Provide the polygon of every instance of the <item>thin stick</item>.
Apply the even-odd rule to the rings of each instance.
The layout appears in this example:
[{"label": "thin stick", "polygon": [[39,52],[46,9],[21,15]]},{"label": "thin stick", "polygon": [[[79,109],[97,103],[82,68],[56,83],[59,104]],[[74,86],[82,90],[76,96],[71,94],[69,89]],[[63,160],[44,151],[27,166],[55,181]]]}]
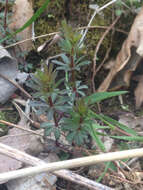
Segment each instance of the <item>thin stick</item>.
[{"label": "thin stick", "polygon": [[111,51],[111,45],[107,50],[104,58],[100,65],[96,68],[95,76],[97,73],[101,68],[104,64],[107,59],[108,59],[110,51]]},{"label": "thin stick", "polygon": [[[31,135],[31,133],[24,133],[20,134],[8,135],[4,136],[6,135],[0,137],[0,140],[7,138],[16,137],[20,137],[28,135]],[[30,137],[29,136],[29,138],[30,138]]]},{"label": "thin stick", "polygon": [[80,41],[81,44],[83,42],[86,35],[88,31],[88,28],[91,24],[96,14],[98,13],[109,6],[116,2],[118,0],[113,0],[109,2],[103,6],[98,9],[95,10],[90,20],[84,33]]},{"label": "thin stick", "polygon": [[[99,183],[97,183],[93,181],[79,175],[74,173],[74,172],[67,170],[61,170],[53,172],[53,174],[68,180],[91,189],[96,190],[112,190],[112,189]],[[34,166],[37,166],[43,164],[47,164],[44,161],[38,158],[32,156],[26,153],[6,145],[0,143],[0,153],[8,156],[15,159],[25,163],[26,164]]]},{"label": "thin stick", "polygon": [[32,99],[32,96],[22,88],[19,84],[14,81],[13,81],[7,77],[0,73],[0,77],[9,82],[17,88],[21,90],[28,98]]},{"label": "thin stick", "polygon": [[[19,109],[22,114],[23,115],[27,118],[28,122],[29,120],[30,122],[34,127],[39,129],[40,127],[40,123],[38,122],[33,121],[22,109],[18,106],[16,102],[17,100],[15,102],[15,100],[11,102],[13,103],[19,112]],[[20,101],[19,100],[19,102],[20,102]]]},{"label": "thin stick", "polygon": [[0,123],[2,123],[6,125],[20,129],[34,134],[38,135],[43,137],[44,136],[32,130],[28,129],[25,128],[19,125],[14,124],[3,120],[0,120]]},{"label": "thin stick", "polygon": [[92,165],[98,163],[112,161],[128,158],[141,157],[143,156],[143,148],[139,148],[141,149],[135,149],[122,151],[109,153],[99,154],[100,155],[91,156],[80,158],[70,160],[55,162],[47,164],[44,164],[40,166],[30,167],[32,168],[19,169],[19,170],[2,173],[0,175],[0,182],[2,181],[14,179],[21,177],[29,176],[30,175],[34,175],[43,172],[51,172],[57,170],[71,168],[79,167],[83,166],[87,166]]},{"label": "thin stick", "polygon": [[[0,48],[0,51],[2,49],[6,49],[20,44],[23,43],[25,43],[27,41],[31,41],[33,38],[33,37],[31,38],[30,38],[23,40],[20,41],[7,46]],[[34,37],[35,38],[34,39],[44,38],[45,37],[55,35],[60,33],[58,32],[52,32],[54,33],[50,33],[38,36]]]},{"label": "thin stick", "polygon": [[93,91],[95,93],[96,92],[95,87],[94,79],[96,74],[96,62],[97,54],[102,42],[103,41],[105,37],[114,26],[117,22],[119,20],[120,16],[118,16],[114,21],[103,34],[98,43],[96,47],[93,61],[93,67],[92,71],[93,69],[92,80],[91,79]]},{"label": "thin stick", "polygon": [[[30,38],[23,40],[20,41],[12,44],[10,45],[8,45],[4,47],[0,48],[0,51],[2,49],[6,49],[12,47],[26,42],[29,41],[33,40],[33,37],[31,38]],[[82,26],[84,27],[80,27],[76,30],[82,30],[87,28],[90,29],[95,29],[93,28],[102,29],[106,29],[109,27],[105,26]],[[59,32],[52,32],[54,33],[50,33],[42,35],[41,35],[34,37],[34,38],[35,39],[44,38],[48,36],[52,36],[61,33]],[[115,29],[115,31],[122,33],[126,35],[128,35],[128,32],[125,31],[121,29]]]},{"label": "thin stick", "polygon": [[[87,28],[90,29],[107,29],[110,27],[104,26],[82,26],[84,27],[80,27],[76,30],[82,30]],[[128,35],[128,32],[125,31],[121,29],[115,29],[117,28],[113,29],[118,32],[122,33],[126,35]]]},{"label": "thin stick", "polygon": [[[97,73],[101,68],[104,64],[107,59],[108,59],[110,51],[111,51],[113,40],[113,36],[115,32],[115,28],[114,28],[111,33],[111,39],[109,47],[107,50],[103,60],[100,65],[96,68],[96,72],[95,76]],[[112,17],[114,17],[114,13],[112,11]],[[113,20],[113,19],[112,18],[112,20]]]}]

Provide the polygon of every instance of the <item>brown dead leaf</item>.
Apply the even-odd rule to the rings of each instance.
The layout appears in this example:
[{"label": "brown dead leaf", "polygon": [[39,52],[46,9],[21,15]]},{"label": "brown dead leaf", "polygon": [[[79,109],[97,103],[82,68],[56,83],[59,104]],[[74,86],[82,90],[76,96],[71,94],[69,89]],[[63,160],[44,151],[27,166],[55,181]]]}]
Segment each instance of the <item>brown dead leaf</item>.
[{"label": "brown dead leaf", "polygon": [[[137,55],[137,60],[140,59],[141,56],[143,56],[143,18],[143,7],[142,7],[140,12],[139,13],[136,17],[129,33],[128,37],[123,44],[121,49],[116,58],[114,62],[114,64],[109,73],[105,79],[100,86],[99,85],[98,91],[106,91],[109,87],[111,82],[117,73],[121,71],[127,64],[130,60],[132,63],[131,54],[131,48],[135,49]],[[130,72],[125,72],[126,74],[126,78],[125,76],[124,81],[125,83],[129,82],[131,75],[132,72],[128,71]],[[133,69],[133,70],[136,68],[138,61],[137,61]]]},{"label": "brown dead leaf", "polygon": [[[24,25],[33,15],[33,11],[32,0],[15,0],[15,2],[13,8],[12,22],[9,26],[10,29],[14,31],[15,31]],[[32,25],[31,25],[24,30],[16,35],[17,38],[21,40],[23,40],[28,39],[32,37]],[[32,46],[32,40],[25,42],[19,45],[22,51],[27,51],[31,50]]]},{"label": "brown dead leaf", "polygon": [[131,50],[131,56],[128,62],[121,71],[118,72],[112,81],[109,87],[109,90],[114,91],[112,90],[116,90],[122,87],[129,87],[130,83],[130,80],[133,73],[136,69],[139,64],[140,64],[141,58],[136,52],[136,48],[134,47],[132,47]]}]

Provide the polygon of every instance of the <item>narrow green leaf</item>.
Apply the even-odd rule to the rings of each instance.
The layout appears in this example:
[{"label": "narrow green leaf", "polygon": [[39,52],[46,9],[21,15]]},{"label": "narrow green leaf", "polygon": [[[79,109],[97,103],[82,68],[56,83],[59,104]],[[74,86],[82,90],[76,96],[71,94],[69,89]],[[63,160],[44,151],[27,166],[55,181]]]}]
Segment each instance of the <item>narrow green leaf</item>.
[{"label": "narrow green leaf", "polygon": [[53,129],[54,128],[46,128],[44,132],[46,137],[47,136],[48,136],[52,133]]},{"label": "narrow green leaf", "polygon": [[60,66],[55,69],[58,71],[63,70],[63,71],[67,72],[71,70],[71,69],[66,66]]},{"label": "narrow green leaf", "polygon": [[76,67],[78,68],[79,67],[80,68],[82,66],[88,65],[92,62],[88,61],[82,61],[84,62],[80,62]]},{"label": "narrow green leaf", "polygon": [[100,120],[110,127],[111,129],[115,129],[115,125],[114,125],[107,121],[102,117],[102,115],[97,114],[90,110],[89,114],[95,118],[95,119],[99,119]]},{"label": "narrow green leaf", "polygon": [[85,93],[81,91],[77,90],[77,91],[81,96],[85,96]]},{"label": "narrow green leaf", "polygon": [[99,101],[107,99],[111,97],[116,96],[123,94],[126,94],[128,92],[126,91],[117,91],[115,92],[98,92],[91,95],[87,97],[85,97],[85,102],[91,104],[93,104],[99,102]]},{"label": "narrow green leaf", "polygon": [[45,108],[43,107],[48,108],[50,107],[46,104],[39,101],[30,101],[29,105],[32,107],[42,107]]},{"label": "narrow green leaf", "polygon": [[39,126],[42,128],[50,128],[54,126],[54,123],[48,122],[44,122]]},{"label": "narrow green leaf", "polygon": [[103,120],[104,119],[115,126],[120,128],[126,132],[133,135],[133,136],[137,136],[137,135],[136,131],[130,128],[125,125],[122,124],[115,120],[110,117],[103,115],[102,116]]},{"label": "narrow green leaf", "polygon": [[66,64],[60,61],[54,60],[51,62],[61,66],[66,66]]},{"label": "narrow green leaf", "polygon": [[86,85],[82,85],[77,88],[79,89],[87,89],[89,87]]},{"label": "narrow green leaf", "polygon": [[64,54],[62,54],[61,57],[64,63],[68,65],[70,62],[69,58]]},{"label": "narrow green leaf", "polygon": [[54,132],[54,135],[57,141],[60,137],[60,131],[57,127]]},{"label": "narrow green leaf", "polygon": [[96,129],[109,129],[111,127],[107,126],[101,126],[95,123],[93,123],[92,126]]},{"label": "narrow green leaf", "polygon": [[81,56],[77,59],[76,55],[74,59],[75,64],[77,64],[81,62],[85,57],[85,55],[84,55],[82,56]]},{"label": "narrow green leaf", "polygon": [[92,137],[96,142],[100,149],[104,152],[105,152],[105,147],[101,140],[97,134],[95,129],[91,126],[90,127],[90,131],[89,129],[90,134]]},{"label": "narrow green leaf", "polygon": [[113,138],[123,140],[130,141],[143,142],[143,136],[110,136]]},{"label": "narrow green leaf", "polygon": [[108,169],[110,168],[111,162],[108,162],[104,165],[106,165],[103,173],[101,174],[97,180],[98,183],[101,181],[107,172]]},{"label": "narrow green leaf", "polygon": [[81,145],[83,144],[85,137],[85,135],[83,135],[79,132],[78,131],[74,137],[74,139],[73,139],[76,144],[80,146]]},{"label": "narrow green leaf", "polygon": [[48,110],[47,116],[48,120],[53,120],[53,118],[54,110],[52,108]]},{"label": "narrow green leaf", "polygon": [[75,130],[74,132],[72,132],[68,133],[67,137],[65,138],[71,143],[72,143],[74,138],[76,134]]},{"label": "narrow green leaf", "polygon": [[17,30],[15,30],[17,31],[13,33],[9,35],[8,35],[4,38],[0,40],[0,43],[4,42],[5,40],[9,39],[13,36],[22,31],[30,25],[33,23],[31,22],[33,22],[37,19],[47,6],[50,0],[46,0],[45,2],[36,12],[22,27]]}]

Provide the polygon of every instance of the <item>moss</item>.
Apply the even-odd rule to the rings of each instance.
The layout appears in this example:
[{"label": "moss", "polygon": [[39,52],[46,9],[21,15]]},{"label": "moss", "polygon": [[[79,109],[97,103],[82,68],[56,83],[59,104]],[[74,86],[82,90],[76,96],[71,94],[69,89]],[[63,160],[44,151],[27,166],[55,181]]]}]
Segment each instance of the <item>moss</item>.
[{"label": "moss", "polygon": [[[89,4],[93,4],[95,3],[101,6],[105,3],[105,0],[99,0],[95,2],[90,0],[66,0],[58,1],[60,0],[56,0],[54,1],[50,1],[48,6],[47,8],[40,18],[36,21],[35,26],[36,36],[48,33],[59,31],[61,26],[61,22],[64,18],[65,19],[67,20],[69,24],[76,28],[82,26],[86,26],[88,23],[94,11],[91,9],[89,9]],[[97,29],[99,30],[92,29],[87,33],[86,44],[88,49],[88,53],[90,57],[93,57],[94,55],[95,48],[97,43],[101,37],[104,31],[103,29]],[[96,16],[92,24],[92,25],[107,26],[110,24],[111,12],[110,10],[105,10],[104,12],[104,16],[96,15]],[[101,50],[103,49],[100,54],[105,53],[105,52],[109,45],[110,41],[110,39],[108,35],[103,42],[102,47],[101,45]],[[44,2],[44,0],[36,0],[35,4],[34,5],[36,11]],[[49,56],[59,53],[58,48],[58,46],[47,53],[51,55]],[[41,38],[36,41],[36,47],[45,42],[45,38]],[[46,40],[47,40],[51,37],[47,37]]]},{"label": "moss", "polygon": [[[35,23],[35,30],[36,36],[43,35],[41,34],[46,34],[59,31],[61,22],[64,18],[65,13],[64,8],[65,0],[60,1],[58,0],[53,0],[55,1],[50,1],[49,4],[44,12],[40,17]],[[36,41],[35,46],[36,44],[36,48],[45,42],[45,40],[47,41],[52,37],[50,36],[45,38],[40,38],[37,40]],[[40,7],[42,6],[45,1],[46,0],[36,0],[34,4],[34,7],[35,11]],[[58,48],[52,47],[53,48],[52,50],[48,50],[48,55],[52,56],[58,53]]]},{"label": "moss", "polygon": [[[108,1],[104,0],[65,0],[59,1],[61,0],[57,0],[53,1],[50,1],[48,6],[45,11],[37,21],[36,20],[35,26],[36,36],[53,32],[56,32],[60,30],[62,20],[65,19],[67,20],[69,24],[76,28],[83,26],[87,26],[88,23],[94,11],[94,10],[90,9],[89,6],[91,4],[96,4],[100,7],[101,7]],[[98,52],[98,58],[97,65],[100,64],[108,48],[110,47],[111,39],[112,37],[112,45],[113,47],[111,51],[112,56],[115,56],[118,52],[121,47],[122,43],[126,37],[127,36],[118,32],[115,32],[114,36],[111,36],[111,32],[109,32],[109,33],[104,39],[102,43]],[[105,31],[105,29],[101,28],[91,28],[93,29],[89,29],[87,35],[85,39],[85,44],[88,51],[84,54],[88,54],[88,58],[92,60],[94,56],[95,51],[97,44]],[[96,15],[92,23],[92,25],[97,26],[110,26],[113,21],[112,18],[113,11],[114,11],[112,6],[108,6],[110,7],[104,9],[101,13]],[[130,22],[127,23],[131,23],[130,20],[133,20],[128,17],[122,16],[118,22],[118,28],[123,28],[126,32],[127,30],[128,24],[123,24],[126,20]],[[55,46],[50,47],[52,48],[47,51],[48,56],[52,56],[57,54],[60,52],[59,47],[55,45]],[[44,38],[41,38],[37,40],[36,41],[36,48],[40,45],[46,41],[44,40],[48,40],[52,37],[48,37]],[[35,4],[34,5],[36,11],[43,4],[45,0],[36,0]]]},{"label": "moss", "polygon": [[[64,19],[64,13],[63,8],[64,4],[64,0],[60,1],[56,0],[54,1],[50,1],[48,6],[44,12],[37,21],[36,20],[35,27],[36,35],[40,35],[44,34],[58,31],[60,26],[60,21]],[[34,3],[35,10],[36,10],[43,5],[42,4],[46,1],[44,0],[36,0],[35,5]],[[45,39],[41,38],[37,41],[41,43],[45,42]]]}]

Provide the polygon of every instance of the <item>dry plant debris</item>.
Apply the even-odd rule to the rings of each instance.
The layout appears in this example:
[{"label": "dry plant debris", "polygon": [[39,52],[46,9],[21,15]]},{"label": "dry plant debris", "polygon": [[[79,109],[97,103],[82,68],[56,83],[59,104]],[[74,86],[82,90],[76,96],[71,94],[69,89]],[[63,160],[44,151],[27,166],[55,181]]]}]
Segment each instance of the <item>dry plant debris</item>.
[{"label": "dry plant debris", "polygon": [[[8,135],[6,135],[0,138],[0,142],[2,143],[18,149],[28,153],[32,155],[38,155],[42,150],[43,152],[43,146],[40,140],[39,141],[39,136],[33,134],[29,134],[29,133],[20,129],[13,127],[15,128],[10,129],[8,133]],[[18,168],[22,167],[22,162],[16,160],[7,156],[1,155],[0,156],[0,170],[1,172],[10,171],[14,169],[18,169]],[[27,123],[27,119],[19,109],[20,116],[21,118],[18,124],[24,128],[27,129],[29,129],[29,125]]]},{"label": "dry plant debris", "polygon": [[[143,7],[142,7],[140,12],[139,13],[136,17],[133,23],[127,39],[124,42],[121,49],[116,58],[113,62],[113,66],[111,68],[109,73],[105,79],[101,84],[98,89],[98,92],[106,91],[107,89],[114,90],[118,89],[123,86],[127,86],[127,88],[130,84],[130,80],[133,72],[135,71],[143,56],[143,21],[142,23],[143,17]],[[141,90],[138,94],[138,90],[137,89],[135,93],[136,99],[136,105],[139,107],[141,105],[143,98],[143,93],[141,96]],[[113,80],[114,78],[114,82]]]},{"label": "dry plant debris", "polygon": [[[12,19],[11,17],[12,22],[9,26],[10,29],[14,31],[15,31],[23,26],[33,15],[33,9],[32,0],[15,0],[15,2],[13,6],[13,12]],[[32,36],[32,26],[29,26],[24,30],[16,35],[17,38],[21,40],[25,40],[31,38]],[[32,46],[32,40],[30,40],[18,45],[20,47],[22,51],[27,51],[31,50]]]}]

